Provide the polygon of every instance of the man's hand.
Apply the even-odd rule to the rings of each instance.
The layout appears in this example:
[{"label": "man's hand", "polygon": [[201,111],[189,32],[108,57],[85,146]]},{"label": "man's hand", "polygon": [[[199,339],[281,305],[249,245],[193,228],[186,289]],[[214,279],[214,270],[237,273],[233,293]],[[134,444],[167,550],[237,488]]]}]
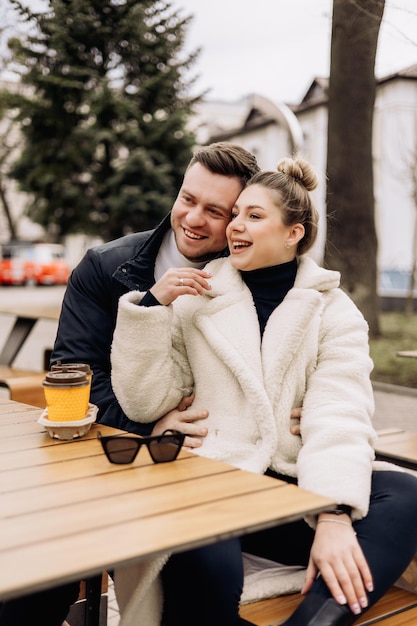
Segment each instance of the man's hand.
[{"label": "man's hand", "polygon": [[291,411],[291,416],[290,414],[291,421],[290,432],[294,435],[300,435],[300,421],[301,417],[302,407],[296,407],[298,408],[293,408]]},{"label": "man's hand", "polygon": [[198,424],[193,423],[196,421],[207,418],[209,414],[207,410],[198,410],[190,409],[195,397],[193,393],[192,395],[183,398],[176,409],[174,409],[158,420],[153,429],[152,435],[159,435],[169,428],[186,434],[183,446],[190,449],[201,447],[203,438],[207,435],[208,429]]}]

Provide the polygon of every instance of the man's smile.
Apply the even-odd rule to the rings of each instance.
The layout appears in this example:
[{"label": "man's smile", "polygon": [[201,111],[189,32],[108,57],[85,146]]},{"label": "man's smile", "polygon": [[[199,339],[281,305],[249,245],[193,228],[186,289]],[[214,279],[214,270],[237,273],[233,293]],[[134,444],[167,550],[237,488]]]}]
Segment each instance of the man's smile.
[{"label": "man's smile", "polygon": [[200,235],[197,234],[192,232],[185,228],[183,228],[183,231],[186,236],[192,239],[199,240],[201,240],[207,238],[206,236]]}]

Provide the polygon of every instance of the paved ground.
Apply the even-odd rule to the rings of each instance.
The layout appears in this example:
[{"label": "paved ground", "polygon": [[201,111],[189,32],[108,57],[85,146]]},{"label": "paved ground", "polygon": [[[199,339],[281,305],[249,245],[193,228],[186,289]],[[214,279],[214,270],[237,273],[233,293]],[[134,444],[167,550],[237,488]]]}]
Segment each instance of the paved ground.
[{"label": "paved ground", "polygon": [[396,427],[415,432],[417,432],[417,390],[378,383],[374,383],[375,408],[374,425],[376,429],[392,427]]}]

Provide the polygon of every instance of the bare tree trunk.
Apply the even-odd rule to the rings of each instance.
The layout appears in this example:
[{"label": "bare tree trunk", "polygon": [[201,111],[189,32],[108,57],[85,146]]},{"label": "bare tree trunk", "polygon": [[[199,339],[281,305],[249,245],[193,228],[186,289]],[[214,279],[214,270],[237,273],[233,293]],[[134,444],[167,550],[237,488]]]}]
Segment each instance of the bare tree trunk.
[{"label": "bare tree trunk", "polygon": [[9,239],[17,239],[17,231],[11,208],[7,196],[8,165],[14,150],[18,147],[18,139],[13,139],[14,131],[14,123],[12,119],[6,117],[4,111],[0,111],[1,132],[0,145],[0,201],[3,206],[4,213],[9,229]]},{"label": "bare tree trunk", "polygon": [[8,223],[10,239],[13,240],[17,239],[17,232],[12,218],[11,211],[3,184],[3,182],[0,178],[0,200],[3,205],[3,208],[7,223]]},{"label": "bare tree trunk", "polygon": [[376,85],[374,71],[376,51],[380,26],[384,9],[385,0],[334,0],[331,52],[331,65],[329,87],[328,153],[327,158],[328,190],[328,239],[325,254],[325,264],[340,271],[342,276],[342,286],[349,294],[361,310],[368,322],[371,336],[379,335],[379,306],[377,290],[377,240],[374,215],[372,144],[372,130]]}]

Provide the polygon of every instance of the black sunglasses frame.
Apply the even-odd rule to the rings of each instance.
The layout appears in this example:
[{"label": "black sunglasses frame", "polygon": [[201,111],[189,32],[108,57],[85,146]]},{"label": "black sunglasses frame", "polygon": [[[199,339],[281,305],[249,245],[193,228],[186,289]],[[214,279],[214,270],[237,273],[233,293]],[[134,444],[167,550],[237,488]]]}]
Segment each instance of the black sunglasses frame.
[{"label": "black sunglasses frame", "polygon": [[[169,429],[164,431],[161,435],[144,437],[125,435],[117,435],[103,436],[99,431],[97,436],[101,443],[104,452],[107,458],[111,463],[123,465],[133,463],[142,446],[146,446],[153,462],[157,463],[173,462],[177,457],[183,444],[186,435],[178,431]],[[154,448],[165,444],[173,444],[176,446],[171,455],[166,458],[156,456]],[[112,450],[111,447],[113,441],[121,442],[128,442],[130,446],[127,450],[119,449]],[[125,456],[120,456],[124,452]],[[119,460],[117,460],[117,455],[119,455]]]}]

